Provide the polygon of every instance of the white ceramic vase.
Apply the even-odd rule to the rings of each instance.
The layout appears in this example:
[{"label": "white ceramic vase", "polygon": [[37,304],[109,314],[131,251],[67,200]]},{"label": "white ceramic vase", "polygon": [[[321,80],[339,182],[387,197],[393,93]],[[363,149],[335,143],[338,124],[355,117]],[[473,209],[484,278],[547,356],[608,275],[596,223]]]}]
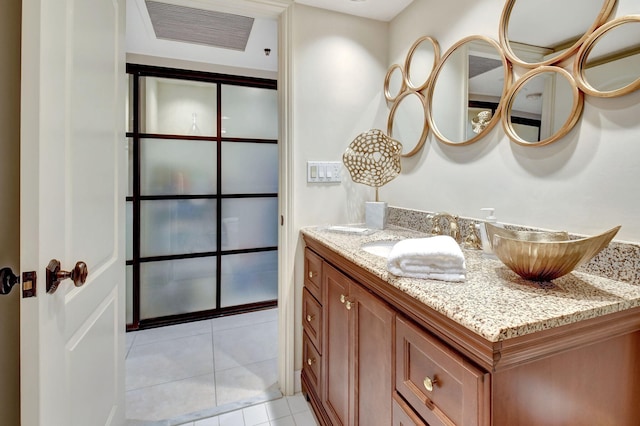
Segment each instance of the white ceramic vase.
[{"label": "white ceramic vase", "polygon": [[384,229],[386,225],[387,217],[387,202],[365,202],[365,219],[366,227],[372,229]]}]

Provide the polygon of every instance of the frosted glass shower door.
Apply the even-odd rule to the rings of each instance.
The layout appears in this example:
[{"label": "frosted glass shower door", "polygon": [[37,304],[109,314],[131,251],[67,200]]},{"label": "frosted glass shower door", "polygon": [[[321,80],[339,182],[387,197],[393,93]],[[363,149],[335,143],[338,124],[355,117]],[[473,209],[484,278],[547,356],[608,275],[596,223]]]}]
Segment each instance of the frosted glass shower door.
[{"label": "frosted glass shower door", "polygon": [[127,206],[127,325],[133,329],[273,306],[277,303],[278,197],[278,122],[276,81],[136,65],[128,65],[130,75],[129,159],[130,183]]},{"label": "frosted glass shower door", "polygon": [[277,106],[277,91],[253,87],[221,85],[223,138],[221,150],[221,188],[223,196],[221,208],[222,224],[222,249],[220,283],[221,299],[220,308],[257,303],[277,299],[278,287],[277,281],[278,179],[278,157],[277,134],[278,125]]},{"label": "frosted glass shower door", "polygon": [[[217,178],[217,146],[215,142],[203,140],[159,139],[140,139],[140,167],[139,180],[141,199],[139,206],[140,236],[139,241],[140,258],[144,260],[140,265],[140,320],[216,309],[217,291],[216,285],[217,217],[217,202],[216,198]],[[200,257],[189,258],[192,254]]]}]

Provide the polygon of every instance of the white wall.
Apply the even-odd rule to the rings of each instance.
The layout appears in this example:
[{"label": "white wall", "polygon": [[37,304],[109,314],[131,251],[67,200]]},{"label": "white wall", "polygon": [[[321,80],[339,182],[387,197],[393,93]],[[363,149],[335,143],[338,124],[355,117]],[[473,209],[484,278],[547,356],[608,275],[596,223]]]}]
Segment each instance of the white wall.
[{"label": "white wall", "polygon": [[306,182],[306,161],[313,160],[341,161],[343,152],[356,136],[372,128],[386,129],[387,108],[384,100],[383,83],[387,67],[386,59],[388,24],[301,5],[295,5],[293,36],[293,99],[294,133],[292,143],[295,151],[293,169],[295,178],[294,207],[296,214],[296,225],[301,226],[363,220],[363,205],[359,202],[374,196],[370,189],[352,182],[347,171],[343,170],[342,184],[310,184]]},{"label": "white wall", "polygon": [[[616,239],[640,242],[640,173],[638,167],[640,155],[640,91],[621,98],[607,99],[585,97],[585,109],[579,124],[564,138],[546,147],[521,147],[509,141],[501,126],[496,126],[487,137],[470,146],[452,147],[441,144],[430,134],[423,150],[413,158],[403,160],[403,174],[380,191],[380,198],[395,206],[430,211],[442,210],[469,217],[481,217],[479,208],[495,206],[497,218],[501,221],[586,234],[598,233],[619,224],[623,226]],[[479,34],[498,40],[498,26],[504,0],[464,0],[445,2],[433,0],[414,0],[413,4],[392,21],[390,28],[389,65],[402,62],[411,44],[422,35],[430,35],[438,39],[443,53],[458,40],[468,35]],[[640,13],[640,0],[619,0],[615,16]]]},{"label": "white wall", "polygon": [[[0,16],[0,61],[3,65],[0,69],[0,206],[0,268],[8,266],[17,274],[19,270],[19,181],[20,117],[19,113],[20,103],[20,39],[21,1],[3,1]],[[0,416],[4,425],[20,425],[19,344],[19,286],[15,286],[9,295],[0,296]]]},{"label": "white wall", "polygon": [[[345,170],[342,184],[310,184],[306,182],[306,161],[313,160],[341,161],[342,153],[357,135],[372,128],[386,129],[386,106],[383,93],[383,83],[387,68],[388,24],[296,4],[293,11],[292,45],[293,113],[293,134],[291,143],[293,148],[293,195],[294,229],[310,225],[363,221],[364,200],[373,200],[374,194],[371,189],[352,182]],[[301,318],[301,295],[303,264],[303,243],[299,241],[296,257],[296,318]],[[296,321],[296,369],[300,369],[301,331],[300,321]]]}]

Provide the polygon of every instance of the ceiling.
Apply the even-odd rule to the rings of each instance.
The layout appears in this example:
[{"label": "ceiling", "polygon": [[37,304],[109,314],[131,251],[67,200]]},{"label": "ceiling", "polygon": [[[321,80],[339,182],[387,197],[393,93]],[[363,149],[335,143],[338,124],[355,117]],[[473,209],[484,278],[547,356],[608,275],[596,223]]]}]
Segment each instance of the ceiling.
[{"label": "ceiling", "polygon": [[[206,14],[213,12],[235,14],[254,18],[253,26],[244,50],[227,49],[210,46],[200,43],[192,43],[157,37],[146,5],[145,0],[126,0],[127,10],[126,48],[128,53],[144,55],[188,61],[212,63],[217,65],[275,72],[278,66],[278,42],[277,37],[278,25],[276,17],[255,6],[255,2],[244,0],[158,0],[154,2],[200,9]],[[293,2],[310,6],[381,21],[390,21],[414,0],[290,0]],[[270,54],[265,56],[265,49],[270,49]]]},{"label": "ceiling", "polygon": [[335,11],[357,16],[388,22],[414,1],[412,0],[295,0],[296,3]]}]

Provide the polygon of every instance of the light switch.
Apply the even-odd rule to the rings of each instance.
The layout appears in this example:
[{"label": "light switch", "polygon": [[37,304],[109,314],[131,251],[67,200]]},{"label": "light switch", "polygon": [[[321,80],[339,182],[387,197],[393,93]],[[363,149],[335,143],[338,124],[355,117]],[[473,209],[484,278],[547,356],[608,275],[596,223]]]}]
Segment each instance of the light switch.
[{"label": "light switch", "polygon": [[341,173],[342,163],[338,161],[307,161],[307,182],[312,183],[337,183],[341,182]]}]

